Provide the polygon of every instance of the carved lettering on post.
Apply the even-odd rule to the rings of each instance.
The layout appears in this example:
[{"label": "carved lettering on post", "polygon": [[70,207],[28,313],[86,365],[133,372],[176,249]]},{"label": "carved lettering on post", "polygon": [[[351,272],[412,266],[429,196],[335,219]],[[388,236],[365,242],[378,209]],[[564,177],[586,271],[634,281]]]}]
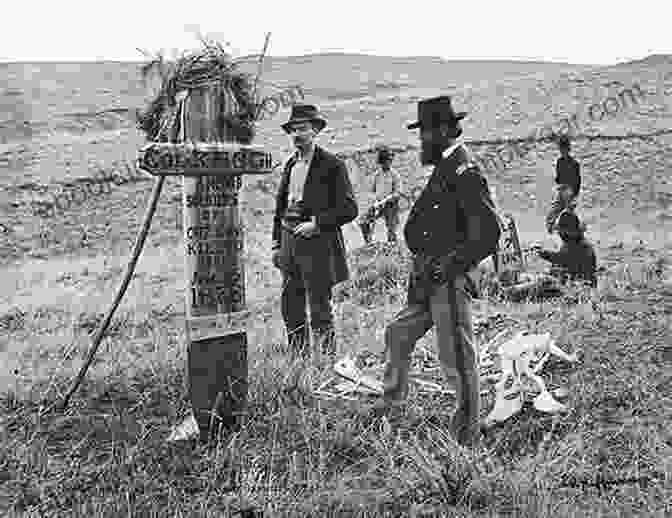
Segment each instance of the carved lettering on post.
[{"label": "carved lettering on post", "polygon": [[271,154],[251,145],[240,145],[226,142],[206,143],[200,142],[196,144],[188,143],[177,144],[163,143],[152,143],[145,146],[141,151],[140,166],[151,173],[171,176],[200,176],[205,174],[209,176],[227,176],[245,174],[266,174],[272,172],[272,158]]},{"label": "carved lettering on post", "polygon": [[188,281],[188,318],[214,316],[221,313],[239,312],[245,309],[244,280],[244,269],[241,261],[244,239],[238,204],[238,196],[242,183],[240,176],[219,177],[213,176],[204,176],[194,179],[185,179],[184,193],[185,199],[185,259],[187,263]]}]

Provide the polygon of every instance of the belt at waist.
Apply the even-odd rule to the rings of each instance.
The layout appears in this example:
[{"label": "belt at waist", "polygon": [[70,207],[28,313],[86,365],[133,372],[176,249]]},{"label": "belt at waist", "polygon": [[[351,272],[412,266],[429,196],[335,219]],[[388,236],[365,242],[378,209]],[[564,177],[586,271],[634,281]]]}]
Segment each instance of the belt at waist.
[{"label": "belt at waist", "polygon": [[298,201],[291,204],[285,209],[283,217],[289,219],[308,219],[308,212],[303,201]]},{"label": "belt at waist", "polygon": [[[433,267],[431,266],[437,262],[440,262],[442,258],[450,254],[431,255],[424,252],[418,252],[416,253],[412,253],[412,266],[415,272],[423,272],[425,269]],[[464,271],[467,272],[473,269],[478,264],[464,264]]]}]

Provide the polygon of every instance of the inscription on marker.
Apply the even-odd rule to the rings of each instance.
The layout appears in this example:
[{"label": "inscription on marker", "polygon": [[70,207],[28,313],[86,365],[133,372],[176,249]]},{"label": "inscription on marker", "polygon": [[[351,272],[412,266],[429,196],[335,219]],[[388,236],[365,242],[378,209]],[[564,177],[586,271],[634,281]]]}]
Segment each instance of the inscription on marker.
[{"label": "inscription on marker", "polygon": [[189,288],[192,317],[212,316],[218,314],[244,310],[244,273],[241,262],[240,253],[243,249],[244,234],[238,211],[238,195],[242,185],[242,178],[233,176],[204,176],[194,179],[185,179],[185,256],[191,276]]},{"label": "inscription on marker", "polygon": [[140,166],[152,174],[200,176],[206,173],[212,178],[220,175],[261,174],[271,173],[273,167],[271,154],[253,146],[244,146],[232,143],[211,143],[207,142],[174,144],[153,142],[144,147],[140,153]]}]

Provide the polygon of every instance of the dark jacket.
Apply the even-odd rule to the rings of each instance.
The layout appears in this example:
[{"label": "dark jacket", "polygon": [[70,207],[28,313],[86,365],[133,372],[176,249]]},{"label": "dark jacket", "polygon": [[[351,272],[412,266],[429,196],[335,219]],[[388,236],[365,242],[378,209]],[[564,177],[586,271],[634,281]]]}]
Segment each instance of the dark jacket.
[{"label": "dark jacket", "polygon": [[404,230],[407,245],[416,256],[414,272],[409,287],[409,299],[426,297],[427,284],[431,284],[426,272],[434,261],[450,261],[454,274],[466,273],[487,257],[496,253],[501,233],[500,225],[487,182],[477,166],[471,163],[464,147],[460,147],[436,166],[424,189],[410,211]]},{"label": "dark jacket", "polygon": [[571,156],[557,158],[556,167],[556,175],[555,182],[559,185],[563,184],[570,185],[573,189],[575,195],[578,195],[581,187],[580,166],[578,162]]},{"label": "dark jacket", "polygon": [[562,275],[565,279],[576,280],[582,280],[589,283],[593,287],[597,285],[596,272],[596,255],[593,246],[583,236],[581,239],[568,241],[564,241],[559,251],[543,250],[539,251],[539,256],[543,259],[550,262],[561,270]]},{"label": "dark jacket", "polygon": [[[344,241],[341,226],[354,220],[359,213],[353,189],[345,163],[334,155],[316,145],[303,190],[303,199],[306,219],[315,216],[320,231],[318,235],[305,241],[303,249],[306,255],[313,258],[312,262],[315,267],[324,268],[318,277],[332,286],[347,279],[349,275]],[[282,233],[282,220],[287,208],[289,181],[292,169],[297,160],[291,158],[287,163],[282,176],[276,198],[276,207],[273,224],[272,237],[275,248],[279,246]]]}]

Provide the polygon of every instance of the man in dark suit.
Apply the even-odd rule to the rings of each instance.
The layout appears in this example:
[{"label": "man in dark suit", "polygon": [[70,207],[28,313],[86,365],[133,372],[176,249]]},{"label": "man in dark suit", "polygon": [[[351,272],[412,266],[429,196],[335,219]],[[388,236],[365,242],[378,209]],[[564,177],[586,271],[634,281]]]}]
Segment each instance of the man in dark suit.
[{"label": "man in dark suit", "polygon": [[457,140],[462,132],[460,121],[467,115],[463,112],[454,113],[449,95],[420,101],[418,106],[419,120],[407,128],[420,128],[421,164],[435,166],[427,183],[411,210],[404,229],[405,240],[414,258],[408,287],[407,304],[385,329],[385,342],[388,359],[384,375],[384,398],[374,406],[376,414],[385,413],[403,402],[407,394],[410,357],[416,343],[432,326],[436,325],[439,356],[444,375],[455,384],[457,391],[457,408],[451,420],[451,431],[460,443],[473,444],[478,437],[480,404],[478,354],[473,337],[470,308],[471,298],[476,295],[475,269],[480,261],[495,253],[501,232],[497,215],[487,182],[473,162],[463,144]]},{"label": "man in dark suit", "polygon": [[286,162],[277,195],[272,235],[273,262],[283,273],[281,308],[287,331],[290,351],[308,356],[309,331],[307,323],[306,302],[308,303],[313,340],[313,354],[318,357],[323,354],[331,356],[335,354],[334,328],[331,302],[333,286],[349,278],[344,240],[341,226],[354,220],[358,214],[358,208],[346,166],[344,162],[314,143],[314,137],[327,125],[315,106],[302,104],[293,105],[290,118],[282,127],[293,139],[296,149]]}]

